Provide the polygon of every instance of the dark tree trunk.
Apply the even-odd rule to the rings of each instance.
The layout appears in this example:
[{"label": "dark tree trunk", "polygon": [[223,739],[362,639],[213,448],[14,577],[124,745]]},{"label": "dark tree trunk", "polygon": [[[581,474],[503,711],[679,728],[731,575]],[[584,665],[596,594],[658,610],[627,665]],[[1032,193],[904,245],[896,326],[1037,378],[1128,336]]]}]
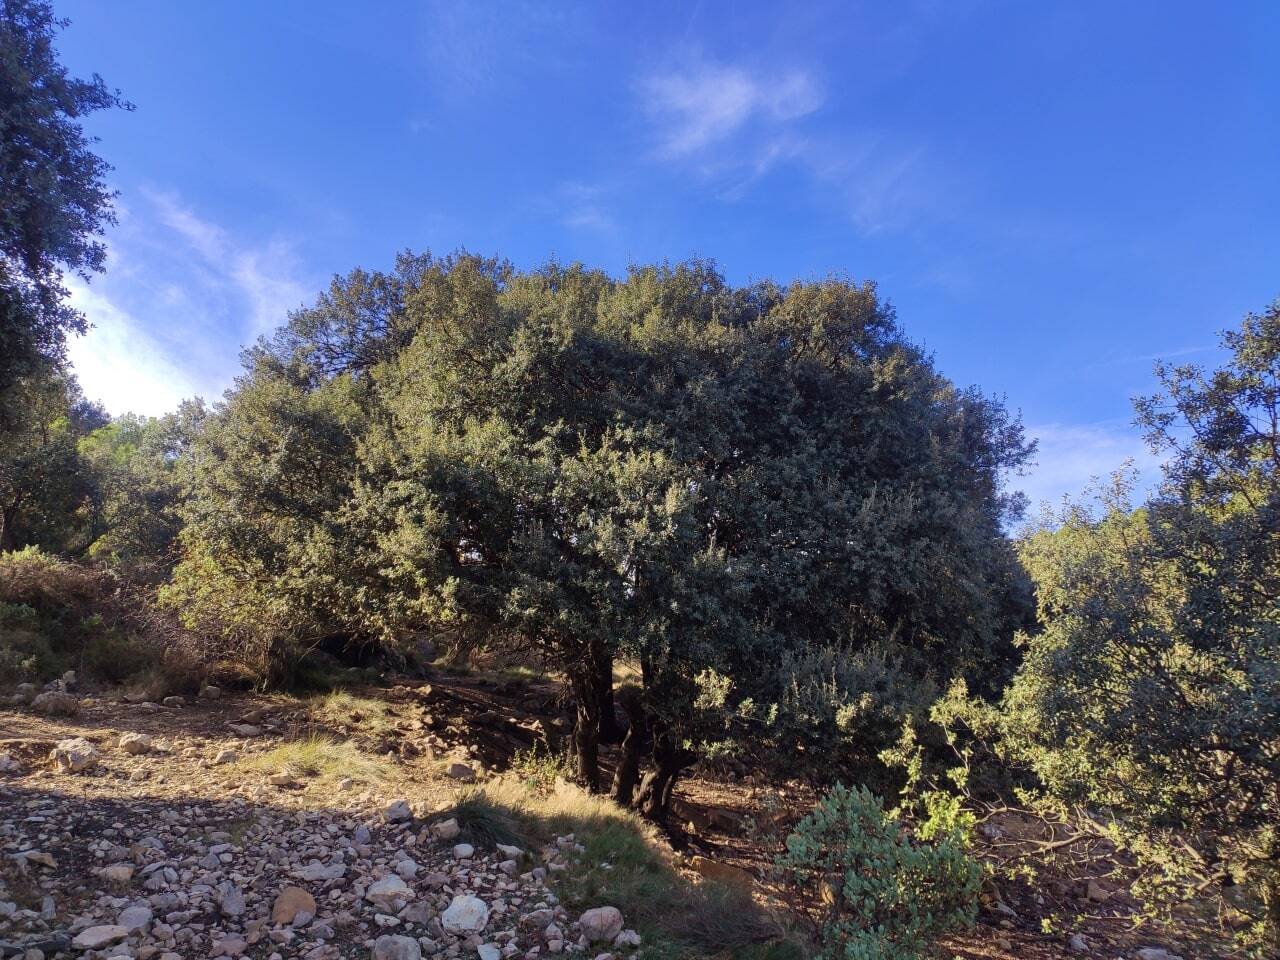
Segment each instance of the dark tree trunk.
[{"label": "dark tree trunk", "polygon": [[11,552],[17,550],[16,537],[14,529],[14,515],[16,511],[11,508],[4,508],[0,513],[0,552]]},{"label": "dark tree trunk", "polygon": [[599,751],[599,733],[600,729],[599,698],[594,674],[576,677],[572,682],[576,703],[574,738],[578,775],[591,793],[600,792]]},{"label": "dark tree trunk", "polygon": [[598,701],[599,721],[599,738],[601,743],[614,744],[622,742],[625,733],[617,719],[613,686],[613,654],[601,643],[592,643],[591,655],[595,671],[595,682]]},{"label": "dark tree trunk", "polygon": [[668,730],[655,735],[653,755],[655,768],[647,773],[642,781],[635,806],[643,816],[657,823],[665,823],[675,785],[681,771],[691,765],[698,758],[695,753],[682,747],[675,736]]},{"label": "dark tree trunk", "polygon": [[649,742],[649,738],[642,699],[637,690],[624,688],[622,700],[629,719],[628,727],[622,743],[621,755],[615,774],[612,791],[613,801],[626,808],[631,805],[639,778],[640,764]]}]

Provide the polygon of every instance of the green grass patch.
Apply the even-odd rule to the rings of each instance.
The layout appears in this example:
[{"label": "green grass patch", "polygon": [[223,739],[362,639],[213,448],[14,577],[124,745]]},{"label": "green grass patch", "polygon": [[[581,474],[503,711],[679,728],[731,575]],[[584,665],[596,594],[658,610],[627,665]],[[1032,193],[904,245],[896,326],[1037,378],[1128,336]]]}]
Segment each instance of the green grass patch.
[{"label": "green grass patch", "polygon": [[459,825],[462,839],[482,849],[492,849],[498,844],[514,845],[528,848],[531,839],[522,833],[516,816],[504,806],[491,802],[482,789],[472,789],[462,792],[453,809],[453,815]]},{"label": "green grass patch", "polygon": [[300,739],[286,742],[269,751],[244,757],[240,762],[245,769],[271,773],[282,772],[300,780],[315,780],[334,781],[345,778],[368,784],[378,784],[388,779],[389,772],[385,761],[367,754],[351,741],[340,741],[321,734],[314,734]]},{"label": "green grass patch", "polygon": [[343,690],[334,690],[310,700],[309,713],[312,721],[319,725],[357,732],[363,735],[376,736],[386,734],[394,729],[394,718],[391,707],[386,701],[376,698],[359,696]]}]

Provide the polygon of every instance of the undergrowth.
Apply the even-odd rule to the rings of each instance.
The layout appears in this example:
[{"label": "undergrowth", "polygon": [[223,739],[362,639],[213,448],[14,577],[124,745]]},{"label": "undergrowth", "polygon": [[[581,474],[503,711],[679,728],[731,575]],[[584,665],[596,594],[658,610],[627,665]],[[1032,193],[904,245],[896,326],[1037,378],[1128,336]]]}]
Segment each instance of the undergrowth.
[{"label": "undergrowth", "polygon": [[511,839],[499,840],[534,849],[571,833],[583,852],[565,851],[573,863],[571,869],[550,873],[548,880],[567,907],[576,910],[607,904],[619,908],[628,927],[638,930],[644,941],[639,956],[656,960],[693,960],[716,957],[748,958],[752,960],[802,960],[804,953],[778,920],[753,901],[747,891],[710,881],[692,883],[679,873],[670,854],[665,851],[652,826],[603,797],[594,796],[570,784],[558,783],[553,790],[539,791],[509,774],[463,793],[454,812],[462,828],[482,837],[482,831],[500,830]]}]

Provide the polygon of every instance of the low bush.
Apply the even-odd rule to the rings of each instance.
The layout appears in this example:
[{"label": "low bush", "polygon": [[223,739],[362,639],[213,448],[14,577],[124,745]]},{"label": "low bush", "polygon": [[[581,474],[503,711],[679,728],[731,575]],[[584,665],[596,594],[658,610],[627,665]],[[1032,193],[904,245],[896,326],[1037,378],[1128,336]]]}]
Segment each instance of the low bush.
[{"label": "low bush", "polygon": [[454,806],[453,814],[459,826],[463,839],[482,849],[492,850],[499,844],[525,846],[529,841],[520,831],[515,815],[504,807],[491,801],[482,790],[469,790],[460,795]]},{"label": "low bush", "polygon": [[146,593],[103,567],[67,561],[30,547],[0,555],[0,682],[45,681],[73,668],[84,677],[119,683],[127,682],[166,693],[194,691],[203,677],[203,661],[192,638],[177,626],[173,617],[156,610]]},{"label": "low bush", "polygon": [[100,628],[91,632],[85,640],[80,661],[88,674],[115,683],[120,683],[146,672],[154,660],[154,650],[135,637],[116,631],[105,631]]},{"label": "low bush", "polygon": [[60,661],[46,637],[40,632],[37,612],[27,604],[0,602],[0,682],[19,683],[53,675],[57,672]]},{"label": "low bush", "polygon": [[983,868],[967,854],[960,829],[933,829],[930,838],[910,835],[900,823],[886,813],[881,799],[862,787],[848,789],[838,784],[822,798],[812,813],[798,824],[776,864],[787,878],[809,890],[822,889],[826,909],[820,924],[823,960],[917,960],[935,937],[954,927],[974,922]]},{"label": "low bush", "polygon": [[766,722],[766,733],[773,758],[783,757],[790,773],[800,767],[825,784],[842,777],[866,784],[885,794],[900,786],[898,773],[887,768],[880,755],[898,741],[905,721],[926,715],[936,690],[926,681],[914,679],[894,657],[873,651],[856,651],[832,647],[819,647],[785,655],[779,674],[782,679],[782,693]]}]

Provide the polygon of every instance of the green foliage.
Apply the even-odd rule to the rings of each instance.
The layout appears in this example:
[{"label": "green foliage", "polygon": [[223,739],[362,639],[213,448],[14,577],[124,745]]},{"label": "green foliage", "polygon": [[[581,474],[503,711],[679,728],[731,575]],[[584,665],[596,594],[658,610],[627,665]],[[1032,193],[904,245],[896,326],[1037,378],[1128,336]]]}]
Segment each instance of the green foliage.
[{"label": "green foliage", "polygon": [[96,559],[105,561],[136,578],[155,581],[167,574],[182,519],[179,510],[183,476],[190,465],[190,451],[207,415],[202,401],[185,401],[176,412],[155,419],[128,415],[116,419],[80,440],[78,450],[92,476],[93,486],[90,503],[92,540],[87,553]]},{"label": "green foliage", "polygon": [[108,570],[60,559],[33,547],[0,554],[0,679],[14,681],[50,679],[71,668],[88,677],[119,682],[152,673],[169,683],[198,670],[197,664],[185,637],[151,609],[144,595],[132,591]]},{"label": "green foliage", "polygon": [[104,182],[111,167],[90,150],[94,140],[84,134],[80,119],[94,111],[116,107],[131,108],[96,75],[90,80],[73,79],[58,60],[54,44],[57,31],[66,25],[43,0],[4,0],[0,7],[0,181],[5,187],[0,193],[0,430],[5,426],[6,395],[14,380],[61,358],[67,332],[83,332],[85,319],[65,302],[63,270],[72,270],[83,276],[102,269],[107,250],[99,238],[103,227],[114,222],[112,203],[114,195]]},{"label": "green foliage", "polygon": [[85,401],[74,378],[46,365],[12,383],[0,397],[7,425],[0,429],[0,552],[34,544],[54,552],[76,553],[84,549],[91,537],[87,507],[93,487],[93,476],[76,448],[81,438],[107,421],[106,414],[97,406]]},{"label": "green foliage", "polygon": [[155,653],[154,648],[121,631],[104,629],[100,624],[95,625],[90,622],[80,659],[83,668],[89,675],[115,683],[121,683],[147,671],[152,664]]},{"label": "green foliage", "polygon": [[558,781],[570,779],[573,772],[570,758],[562,754],[554,754],[547,751],[545,747],[536,744],[527,750],[517,753],[512,759],[509,770],[532,790],[545,794],[554,791]]},{"label": "green foliage", "polygon": [[1223,338],[1231,360],[1210,375],[1194,367],[1159,368],[1164,393],[1139,402],[1139,417],[1153,443],[1169,453],[1163,486],[1143,508],[1133,509],[1122,477],[1094,509],[1071,506],[1055,525],[1033,532],[1023,544],[1023,560],[1035,580],[1042,631],[1026,638],[1025,664],[1005,698],[1006,751],[1033,768],[1054,798],[1112,811],[1117,837],[1140,853],[1164,894],[1197,895],[1216,887],[1252,922],[1253,939],[1275,945],[1280,934],[1280,749],[1280,434],[1280,307],[1279,303]]},{"label": "green foliage", "polygon": [[0,602],[0,682],[16,683],[36,680],[55,675],[61,662],[41,631],[38,614],[32,607],[24,603]]},{"label": "green foliage", "polygon": [[185,623],[208,637],[214,650],[243,662],[263,680],[277,682],[288,678],[308,652],[331,636],[361,626],[343,618],[350,595],[339,579],[344,550],[339,515],[350,492],[354,467],[353,444],[359,412],[351,397],[359,388],[348,379],[338,379],[312,391],[292,372],[260,354],[230,399],[204,420],[185,454],[187,465],[179,476],[185,487],[177,509],[184,524],[180,536],[181,561],[161,593],[162,601],[178,609]]},{"label": "green foliage", "polygon": [[903,663],[903,654],[891,658],[875,648],[864,650],[816,647],[785,654],[778,673],[783,686],[779,700],[765,715],[764,729],[769,749],[765,756],[784,757],[788,767],[800,766],[821,782],[847,776],[886,792],[898,779],[881,755],[895,744],[905,725],[911,725],[926,713],[935,688],[928,678],[913,674]]},{"label": "green foliage", "polygon": [[926,827],[913,838],[884,809],[881,800],[863,787],[847,788],[838,784],[829,791],[786,840],[786,852],[777,859],[777,866],[794,882],[828,891],[829,906],[822,923],[822,957],[831,960],[918,960],[936,935],[975,920],[982,873],[980,865],[965,853],[964,821],[957,807],[946,801],[938,802]]},{"label": "green foliage", "polygon": [[[532,652],[568,677],[589,730],[615,654],[641,662],[643,710],[672,766],[686,761],[683,747],[742,734],[751,726],[749,705],[783,705],[778,741],[848,750],[848,768],[873,764],[885,730],[900,727],[902,690],[932,673],[997,675],[1006,668],[1025,590],[1000,525],[1018,505],[1001,493],[1001,476],[1029,454],[1018,425],[998,403],[950,385],[906,339],[873,288],[840,281],[734,289],[706,262],[633,269],[624,280],[554,263],[525,274],[498,260],[402,256],[390,275],[354,271],[250,354],[246,372],[192,445],[182,507],[181,559],[164,598],[268,681],[284,678],[310,648],[400,647],[425,632],[448,650],[478,643]],[[835,699],[820,708],[800,701],[824,691],[791,692],[789,663],[803,663],[815,647],[866,665],[843,670]],[[709,706],[698,678],[724,677],[719,702]],[[580,762],[589,769],[590,742],[579,741]]]},{"label": "green foliage", "polygon": [[463,839],[482,849],[493,850],[497,844],[525,847],[529,840],[520,833],[518,822],[511,812],[500,805],[492,802],[482,790],[467,790],[460,795],[453,808],[452,814],[459,826]]}]

